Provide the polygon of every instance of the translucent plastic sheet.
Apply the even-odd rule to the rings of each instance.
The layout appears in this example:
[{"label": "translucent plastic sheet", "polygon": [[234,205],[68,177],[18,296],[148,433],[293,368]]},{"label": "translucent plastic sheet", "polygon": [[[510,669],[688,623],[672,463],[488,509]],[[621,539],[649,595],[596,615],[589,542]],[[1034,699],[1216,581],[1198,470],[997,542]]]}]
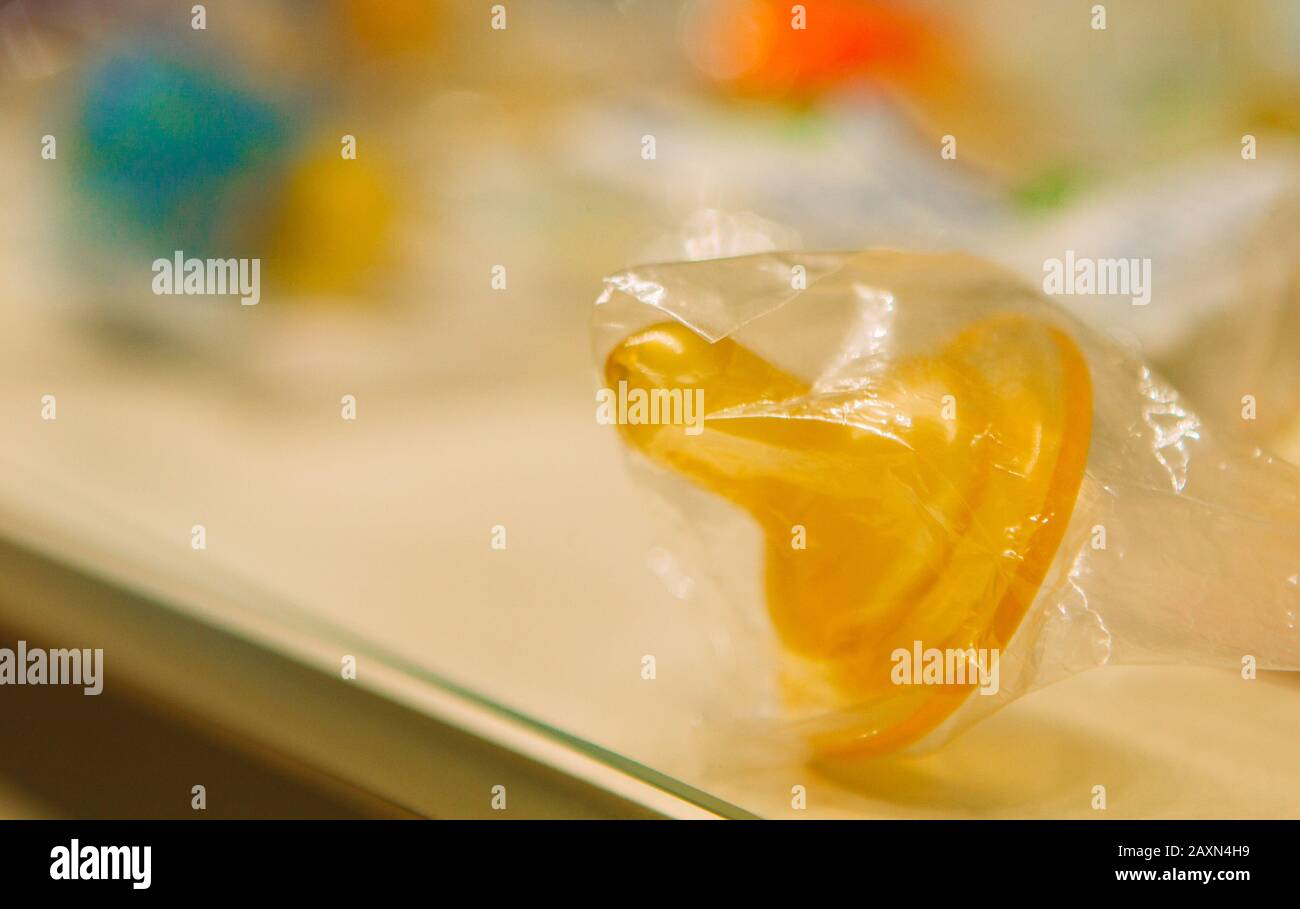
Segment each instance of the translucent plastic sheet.
[{"label": "translucent plastic sheet", "polygon": [[601,387],[597,418],[616,425],[636,474],[669,506],[665,552],[694,607],[683,614],[714,638],[733,678],[710,725],[721,747],[800,748],[822,753],[881,753],[934,746],[955,731],[1042,684],[1106,663],[1176,662],[1258,669],[1300,669],[1300,471],[1207,425],[1135,354],[1082,325],[1010,273],[967,255],[872,251],[837,254],[777,253],[634,268],[609,278],[594,313],[594,340]]},{"label": "translucent plastic sheet", "polygon": [[[1270,137],[1271,155],[1243,166],[1241,159],[1209,151],[1104,187],[1047,217],[1016,224],[1003,239],[988,246],[990,255],[1030,277],[1042,277],[1045,260],[1062,257],[1067,250],[1103,261],[1128,257],[1151,261],[1150,306],[1133,306],[1130,294],[1058,295],[1053,300],[1099,331],[1143,352],[1196,408],[1202,417],[1225,421],[1263,445],[1281,444],[1300,428],[1300,358],[1296,354],[1300,320],[1300,147],[1280,137]],[[1258,402],[1252,419],[1242,420],[1242,395],[1248,393]]]}]

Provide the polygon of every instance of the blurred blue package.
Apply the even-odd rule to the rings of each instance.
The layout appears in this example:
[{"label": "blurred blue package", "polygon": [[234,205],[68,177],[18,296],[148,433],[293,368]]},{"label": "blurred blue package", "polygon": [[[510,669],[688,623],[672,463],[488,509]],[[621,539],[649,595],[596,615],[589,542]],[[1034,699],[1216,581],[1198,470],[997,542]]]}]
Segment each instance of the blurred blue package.
[{"label": "blurred blue package", "polygon": [[292,135],[289,118],[274,105],[208,71],[190,67],[145,52],[115,56],[89,73],[77,115],[78,193],[90,207],[89,239],[118,241],[129,239],[204,254],[227,234],[240,235],[241,231],[229,223],[243,221],[250,206],[257,207],[259,194],[247,191],[250,181],[281,165]]}]

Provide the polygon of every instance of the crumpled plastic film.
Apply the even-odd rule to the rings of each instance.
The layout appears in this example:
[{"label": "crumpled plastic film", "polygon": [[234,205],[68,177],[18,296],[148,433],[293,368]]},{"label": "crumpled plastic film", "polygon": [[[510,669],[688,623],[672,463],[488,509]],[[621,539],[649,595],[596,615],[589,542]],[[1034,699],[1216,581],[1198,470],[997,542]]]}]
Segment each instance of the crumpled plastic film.
[{"label": "crumpled plastic film", "polygon": [[735,726],[824,754],[878,754],[936,745],[964,726],[1042,684],[1104,664],[1166,662],[1274,669],[1300,669],[1300,471],[1205,424],[1135,354],[1081,324],[1011,273],[968,255],[880,251],[829,254],[777,253],[632,268],[608,279],[594,313],[594,345],[607,412],[640,475],[679,517],[668,549],[727,604],[718,618],[737,682],[729,709]]}]

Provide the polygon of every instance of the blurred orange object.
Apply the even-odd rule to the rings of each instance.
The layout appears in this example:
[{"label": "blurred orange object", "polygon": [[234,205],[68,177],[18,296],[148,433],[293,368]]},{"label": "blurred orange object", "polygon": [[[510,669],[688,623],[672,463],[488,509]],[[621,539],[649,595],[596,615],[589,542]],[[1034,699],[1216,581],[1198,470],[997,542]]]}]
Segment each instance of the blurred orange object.
[{"label": "blurred orange object", "polygon": [[808,0],[800,5],[776,0],[703,0],[688,20],[682,37],[688,54],[701,72],[741,94],[804,100],[855,80],[912,85],[928,81],[942,71],[943,55],[937,29],[929,18],[891,3],[862,0]]}]

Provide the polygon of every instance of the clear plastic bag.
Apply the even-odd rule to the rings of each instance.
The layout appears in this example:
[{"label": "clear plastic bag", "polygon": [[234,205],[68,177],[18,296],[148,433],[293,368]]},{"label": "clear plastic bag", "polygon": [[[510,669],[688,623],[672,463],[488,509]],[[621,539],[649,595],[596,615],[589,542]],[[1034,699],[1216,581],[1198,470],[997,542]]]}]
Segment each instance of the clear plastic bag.
[{"label": "clear plastic bag", "polygon": [[715,637],[732,677],[710,726],[727,748],[865,754],[927,748],[1036,687],[1090,668],[1115,663],[1174,662],[1265,669],[1300,669],[1300,471],[1207,425],[1134,353],[1082,325],[1011,273],[969,256],[877,250],[834,254],[775,253],[632,268],[609,278],[594,312],[594,350],[609,422],[617,424],[637,476],[671,507],[666,545],[699,605],[700,630]]}]

